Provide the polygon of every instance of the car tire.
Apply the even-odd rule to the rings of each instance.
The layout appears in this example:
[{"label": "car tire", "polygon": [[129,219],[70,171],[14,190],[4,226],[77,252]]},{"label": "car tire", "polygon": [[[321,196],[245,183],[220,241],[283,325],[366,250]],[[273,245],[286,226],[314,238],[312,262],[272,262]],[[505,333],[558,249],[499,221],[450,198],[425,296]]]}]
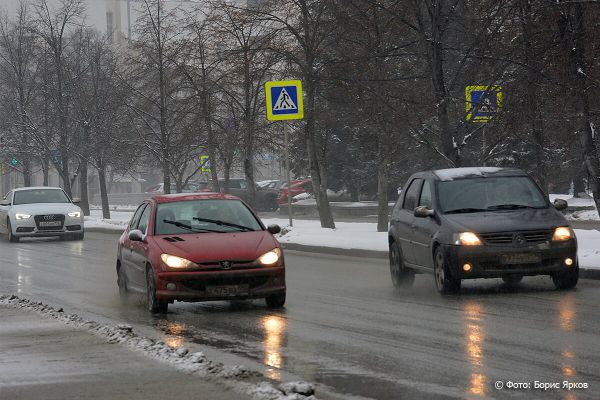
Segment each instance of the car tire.
[{"label": "car tire", "polygon": [[552,277],[556,289],[561,290],[565,290],[574,288],[577,285],[579,276],[579,268],[577,265],[575,268],[561,271],[554,274]]},{"label": "car tire", "polygon": [[265,301],[268,308],[281,308],[285,305],[286,299],[286,292],[278,294],[270,295],[265,297]]},{"label": "car tire", "polygon": [[117,266],[117,283],[119,291],[119,295],[122,302],[126,302],[128,300],[130,292],[129,291],[127,287],[127,280],[125,275],[119,263]]},{"label": "car tire", "polygon": [[392,282],[396,288],[407,288],[412,287],[415,279],[415,273],[404,265],[402,252],[397,243],[394,242],[390,244],[389,255],[390,271]]},{"label": "car tire", "polygon": [[149,312],[155,314],[157,313],[162,314],[167,313],[168,309],[168,301],[159,300],[156,295],[156,288],[155,284],[154,273],[151,268],[147,268],[146,273],[146,280],[147,302],[147,307]]},{"label": "car tire", "polygon": [[453,276],[451,272],[442,248],[437,246],[434,257],[434,274],[436,286],[438,291],[443,294],[453,294],[458,292],[461,287],[461,280]]},{"label": "car tire", "polygon": [[7,237],[9,242],[11,243],[15,243],[19,242],[20,238],[19,237],[14,235],[12,231],[12,227],[11,224],[10,219],[7,219]]},{"label": "car tire", "polygon": [[523,275],[505,275],[501,277],[503,278],[502,279],[506,284],[511,285],[515,285],[521,282],[523,278]]}]

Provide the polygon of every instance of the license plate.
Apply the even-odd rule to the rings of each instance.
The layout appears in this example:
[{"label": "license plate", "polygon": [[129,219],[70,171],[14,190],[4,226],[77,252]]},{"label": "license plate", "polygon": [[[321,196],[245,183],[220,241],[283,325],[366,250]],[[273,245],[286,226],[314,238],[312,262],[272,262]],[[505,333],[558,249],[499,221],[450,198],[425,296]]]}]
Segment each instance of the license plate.
[{"label": "license plate", "polygon": [[529,253],[523,254],[514,254],[502,255],[501,260],[502,264],[522,264],[537,263],[541,262],[541,256],[537,254]]},{"label": "license plate", "polygon": [[40,221],[39,224],[40,227],[60,227],[62,224],[62,222],[60,221]]},{"label": "license plate", "polygon": [[226,286],[207,286],[206,291],[209,296],[222,297],[227,297],[244,295],[248,294],[248,285],[228,285]]}]

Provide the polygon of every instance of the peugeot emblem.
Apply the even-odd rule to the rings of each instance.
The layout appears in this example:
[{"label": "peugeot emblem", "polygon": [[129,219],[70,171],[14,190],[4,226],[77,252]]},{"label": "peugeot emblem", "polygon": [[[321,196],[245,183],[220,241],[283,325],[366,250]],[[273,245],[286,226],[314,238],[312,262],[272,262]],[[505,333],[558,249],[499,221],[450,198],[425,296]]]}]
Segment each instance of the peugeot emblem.
[{"label": "peugeot emblem", "polygon": [[226,270],[231,269],[232,265],[232,262],[230,261],[221,261],[220,264],[222,268]]},{"label": "peugeot emblem", "polygon": [[518,245],[525,245],[526,243],[527,242],[525,237],[521,234],[515,234],[513,240],[514,243]]}]

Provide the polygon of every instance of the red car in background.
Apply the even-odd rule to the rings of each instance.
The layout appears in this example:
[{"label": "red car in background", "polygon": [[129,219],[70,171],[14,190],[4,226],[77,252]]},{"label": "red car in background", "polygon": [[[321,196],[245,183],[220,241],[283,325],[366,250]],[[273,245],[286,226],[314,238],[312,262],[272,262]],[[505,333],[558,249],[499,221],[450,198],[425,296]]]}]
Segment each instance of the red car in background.
[{"label": "red car in background", "polygon": [[273,235],[281,231],[278,225],[272,225],[267,228],[247,205],[235,196],[219,193],[158,195],[146,200],[139,206],[126,230],[119,239],[117,261],[117,281],[121,297],[125,299],[131,292],[146,293],[149,312],[164,313],[174,301],[197,301],[265,298],[267,306],[274,308],[283,307],[286,298],[285,267],[282,249]]},{"label": "red car in background", "polygon": [[[313,193],[312,180],[310,179],[303,179],[301,180],[292,180],[290,185],[291,189],[291,195],[292,199],[293,197],[303,193]],[[287,183],[284,183],[279,190],[277,201],[279,205],[287,204],[288,200],[288,194],[290,190],[288,190]]]}]

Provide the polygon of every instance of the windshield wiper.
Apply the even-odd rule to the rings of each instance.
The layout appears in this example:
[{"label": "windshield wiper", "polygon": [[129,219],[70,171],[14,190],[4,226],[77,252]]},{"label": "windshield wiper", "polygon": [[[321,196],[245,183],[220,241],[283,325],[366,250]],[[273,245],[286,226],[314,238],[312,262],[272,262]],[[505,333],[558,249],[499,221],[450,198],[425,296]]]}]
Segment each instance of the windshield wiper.
[{"label": "windshield wiper", "polygon": [[197,229],[187,224],[176,221],[168,220],[164,219],[163,222],[169,224],[195,232],[206,232],[221,233],[225,233],[224,231],[212,230],[208,229],[200,228]]},{"label": "windshield wiper", "polygon": [[495,205],[487,207],[488,210],[505,210],[524,209],[539,209],[538,207],[528,206],[529,205],[515,204],[501,204],[499,205]]},{"label": "windshield wiper", "polygon": [[248,232],[249,231],[255,231],[254,229],[241,225],[231,223],[222,221],[220,220],[207,219],[203,218],[195,217],[193,219],[198,221],[203,222],[213,223],[220,226],[225,226],[234,228],[239,229],[239,230]]},{"label": "windshield wiper", "polygon": [[474,208],[458,208],[460,209],[455,209],[447,211],[445,211],[446,214],[459,213],[469,213],[482,212],[487,211],[486,209]]}]

